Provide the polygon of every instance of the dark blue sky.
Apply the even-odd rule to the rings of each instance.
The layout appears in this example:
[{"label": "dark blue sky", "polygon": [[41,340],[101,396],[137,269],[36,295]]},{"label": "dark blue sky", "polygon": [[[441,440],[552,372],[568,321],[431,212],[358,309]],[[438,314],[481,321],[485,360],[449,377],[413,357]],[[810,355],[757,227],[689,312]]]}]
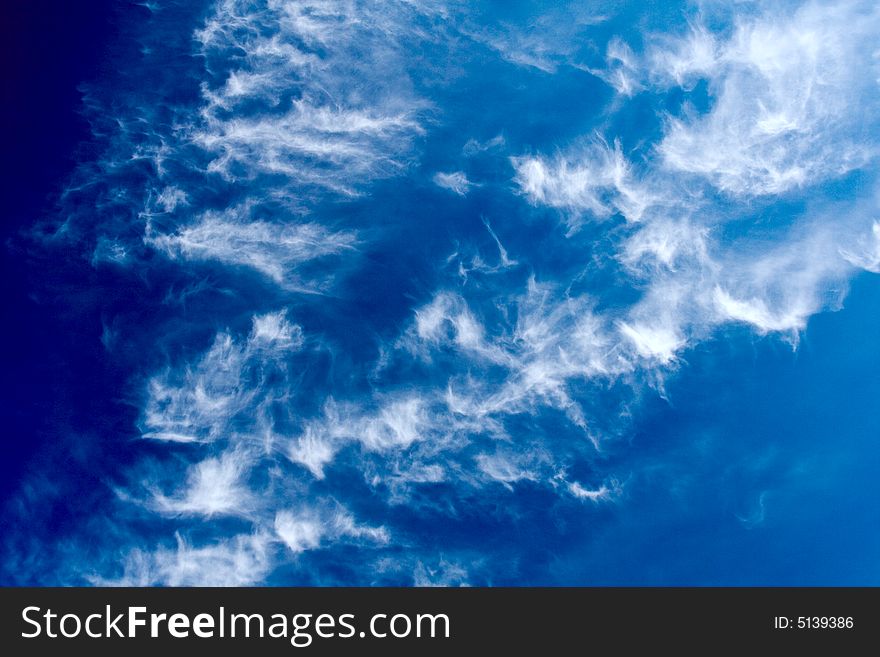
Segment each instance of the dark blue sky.
[{"label": "dark blue sky", "polygon": [[116,384],[101,353],[89,340],[84,346],[80,338],[88,319],[69,316],[71,310],[60,288],[68,277],[79,279],[73,285],[81,285],[84,267],[79,258],[51,262],[24,237],[40,219],[55,212],[57,197],[81,157],[89,157],[90,130],[83,112],[80,84],[99,77],[109,64],[107,52],[115,31],[115,20],[108,3],[93,2],[82,8],[55,2],[16,3],[4,8],[3,35],[4,88],[2,149],[4,153],[3,195],[5,208],[2,222],[4,253],[2,262],[7,321],[3,321],[3,406],[4,446],[8,457],[4,459],[3,494],[8,498],[19,488],[34,456],[49,448],[65,425],[87,416],[89,424],[96,414],[119,412],[108,409],[107,394]]}]

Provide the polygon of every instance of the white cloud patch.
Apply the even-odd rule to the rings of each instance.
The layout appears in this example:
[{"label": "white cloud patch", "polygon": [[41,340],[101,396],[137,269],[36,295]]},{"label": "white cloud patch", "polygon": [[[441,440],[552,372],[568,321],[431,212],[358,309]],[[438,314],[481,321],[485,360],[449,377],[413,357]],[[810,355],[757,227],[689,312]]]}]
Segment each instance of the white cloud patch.
[{"label": "white cloud patch", "polygon": [[[410,139],[422,130],[410,113],[386,114],[373,113],[369,110],[314,107],[298,99],[289,112],[279,117],[260,116],[250,119],[210,120],[208,130],[195,134],[195,141],[216,155],[208,171],[217,172],[231,180],[254,177],[259,174],[279,174],[302,184],[319,186],[346,195],[356,195],[358,186],[374,178],[392,175],[399,172],[406,162],[388,157],[399,151],[407,152]],[[325,168],[317,168],[308,163],[317,159]],[[326,167],[340,171],[335,176],[327,175]]]},{"label": "white cloud patch", "polygon": [[248,586],[260,583],[271,570],[271,538],[266,532],[251,534],[241,534],[198,546],[192,545],[178,533],[176,547],[161,546],[151,552],[137,547],[129,552],[123,561],[124,573],[117,579],[93,578],[94,584],[122,586]]},{"label": "white cloud patch", "polygon": [[605,66],[602,68],[582,67],[587,71],[600,78],[614,88],[617,93],[624,97],[631,97],[640,91],[644,87],[641,78],[641,63],[638,57],[627,43],[615,36],[609,42],[606,48]]},{"label": "white cloud patch", "polygon": [[512,490],[511,484],[524,480],[535,481],[539,475],[528,467],[531,455],[523,455],[516,452],[507,453],[497,452],[493,454],[481,454],[476,457],[477,464],[480,470],[489,478],[500,483]]},{"label": "white cloud patch", "polygon": [[551,7],[541,7],[539,12],[528,12],[524,18],[514,21],[491,20],[488,25],[473,26],[466,22],[462,28],[462,32],[477,42],[485,45],[495,51],[504,60],[518,66],[552,75],[563,65],[577,65],[578,50],[590,29],[606,20],[606,16],[598,12],[597,8],[576,3],[561,3]]},{"label": "white cloud patch", "polygon": [[467,179],[466,173],[459,171],[449,173],[439,172],[434,175],[432,179],[437,186],[450,191],[461,196],[465,196],[475,184]]},{"label": "white cloud patch", "polygon": [[[223,516],[252,524],[252,533],[193,548],[180,534],[176,550],[161,545],[154,550],[138,549],[128,554],[122,583],[184,585],[190,584],[243,585],[259,582],[280,561],[286,560],[278,550],[295,555],[344,543],[381,546],[391,541],[386,527],[361,523],[349,509],[332,499],[308,494],[310,483],[324,477],[323,469],[344,444],[359,444],[368,452],[378,454],[403,450],[420,439],[426,413],[418,397],[390,399],[371,412],[328,405],[323,422],[312,421],[298,437],[278,414],[279,404],[289,404],[295,387],[296,363],[305,358],[303,331],[281,311],[253,316],[250,331],[239,339],[227,332],[216,335],[213,346],[191,364],[179,365],[152,379],[143,423],[144,437],[165,441],[194,443],[201,456],[188,456],[182,484],[172,482],[172,463],[143,464],[146,475],[119,491],[120,499],[194,528]],[[305,475],[285,464],[305,465],[312,473]],[[209,571],[234,566],[240,570],[234,574]]]},{"label": "white cloud patch", "polygon": [[190,514],[211,517],[217,515],[248,515],[255,501],[245,479],[249,462],[248,456],[240,452],[230,451],[215,457],[209,457],[191,466],[187,475],[187,481],[182,490],[170,496],[158,491],[154,491],[151,506],[160,513],[168,515],[183,515]]},{"label": "white cloud patch", "polygon": [[193,364],[176,369],[170,369],[150,380],[143,418],[144,438],[175,442],[211,442],[235,437],[234,422],[245,414],[245,426],[256,419],[248,416],[254,407],[267,402],[266,392],[248,377],[253,373],[259,377],[266,376],[272,364],[284,371],[284,357],[302,347],[301,328],[288,320],[283,312],[254,316],[252,332],[244,342],[237,342],[227,332],[217,335],[210,349]]},{"label": "white cloud patch", "polygon": [[149,228],[145,241],[170,257],[194,260],[214,260],[225,264],[252,268],[281,284],[292,284],[296,282],[295,273],[298,266],[311,260],[351,250],[357,241],[351,232],[331,232],[317,223],[274,223],[249,219],[249,207],[231,209],[220,213],[206,211],[194,225],[180,227],[174,234],[155,233]]},{"label": "white cloud patch", "polygon": [[460,564],[442,559],[435,565],[428,565],[420,561],[416,564],[413,574],[413,585],[417,587],[459,587],[468,586],[468,571]]},{"label": "white cloud patch", "polygon": [[[506,299],[515,322],[504,321],[489,331],[477,320],[463,298],[448,292],[438,294],[433,301],[416,311],[414,323],[399,345],[408,351],[426,357],[439,356],[439,350],[450,347],[473,368],[481,367],[505,373],[501,382],[489,385],[474,377],[453,377],[443,394],[433,393],[443,404],[435,421],[440,430],[449,433],[462,430],[496,436],[504,436],[503,417],[523,413],[536,413],[538,408],[547,407],[559,409],[593,441],[583,410],[571,395],[570,386],[577,381],[612,378],[632,371],[636,365],[634,355],[622,351],[608,320],[597,316],[592,310],[592,300],[585,297],[563,299],[552,286],[531,280],[525,293]],[[515,471],[485,456],[478,460],[485,474]]]},{"label": "white cloud patch", "polygon": [[760,332],[787,331],[796,332],[805,329],[808,317],[825,308],[839,309],[847,288],[846,281],[851,269],[850,265],[840,256],[832,235],[822,228],[814,228],[804,236],[775,247],[751,260],[742,260],[725,268],[726,276],[714,288],[713,295],[720,313],[726,318],[751,324]]},{"label": "white cloud patch", "polygon": [[672,220],[661,216],[648,222],[625,241],[618,256],[620,260],[637,274],[650,276],[660,271],[674,271],[681,267],[687,267],[691,262],[709,263],[708,251],[710,240],[708,227],[687,219]]},{"label": "white cloud patch", "polygon": [[[232,180],[264,174],[283,176],[300,184],[347,195],[357,194],[365,183],[401,172],[411,159],[413,140],[423,132],[420,115],[425,106],[408,83],[405,52],[430,38],[422,27],[441,17],[443,12],[426,4],[402,2],[356,3],[344,1],[269,2],[259,7],[237,0],[222,0],[196,37],[208,62],[228,67],[225,81],[218,86],[204,88],[203,122],[194,126],[193,139],[215,156],[209,168]],[[228,59],[230,51],[246,52],[246,58]],[[292,87],[299,91],[294,98],[289,97]]]},{"label": "white cloud patch", "polygon": [[[871,257],[853,257],[854,252],[865,254],[874,231],[859,208],[844,204],[842,209],[833,208],[809,215],[771,240],[742,238],[721,245],[708,228],[697,228],[691,224],[649,223],[626,242],[620,258],[648,283],[643,297],[630,310],[620,329],[643,356],[656,358],[661,363],[672,363],[681,350],[706,337],[717,326],[731,322],[748,324],[760,334],[780,333],[796,344],[810,317],[819,311],[840,309],[855,267],[871,270]],[[838,219],[842,211],[853,213],[845,220]]]},{"label": "white cloud patch", "polygon": [[506,140],[504,136],[500,134],[485,141],[481,141],[474,138],[469,139],[462,148],[462,154],[466,157],[473,157],[486,152],[501,148],[506,144]]},{"label": "white cloud patch", "polygon": [[158,195],[156,201],[158,206],[166,213],[175,211],[178,207],[188,205],[189,201],[186,192],[179,188],[174,186],[167,186]]},{"label": "white cloud patch", "polygon": [[415,332],[419,340],[434,344],[450,342],[462,349],[484,355],[490,358],[494,357],[484,339],[484,329],[481,323],[473,314],[460,296],[450,293],[440,293],[428,304],[415,312]]},{"label": "white cloud patch", "polygon": [[[561,210],[569,226],[569,237],[577,243],[576,230],[587,217],[601,219],[618,212],[633,223],[615,239],[618,258],[640,291],[640,299],[612,321],[618,334],[610,341],[624,350],[626,359],[643,367],[674,367],[681,352],[725,323],[742,321],[761,333],[784,333],[794,344],[812,314],[840,307],[853,268],[876,269],[876,232],[866,215],[874,211],[863,200],[837,201],[833,209],[817,205],[793,217],[793,225],[770,230],[766,221],[754,217],[755,207],[731,204],[801,189],[869,165],[878,145],[868,134],[878,121],[877,66],[870,44],[880,28],[880,15],[869,3],[806,4],[785,17],[770,10],[737,19],[728,33],[714,33],[695,19],[683,36],[649,35],[647,52],[637,55],[619,39],[610,41],[608,51],[609,70],[600,73],[613,84],[614,66],[632,79],[618,81],[618,91],[625,96],[640,90],[665,94],[671,85],[692,91],[701,79],[708,82],[709,106],[704,114],[687,105],[681,116],[668,115],[656,151],[660,161],[648,156],[637,175],[618,145],[572,146],[553,157],[534,155],[514,157],[515,183],[531,203]],[[746,236],[722,240],[725,226],[735,221],[757,222],[763,237],[750,239],[748,224],[734,230]],[[724,205],[716,202],[700,183],[702,178],[730,196]]]},{"label": "white cloud patch", "polygon": [[676,326],[666,318],[662,317],[657,321],[638,321],[631,323],[621,322],[619,326],[621,334],[631,342],[639,356],[651,360],[655,359],[661,364],[668,364],[675,358],[676,354],[685,344],[684,336],[678,331]]},{"label": "white cloud patch", "polygon": [[298,517],[287,511],[281,511],[276,516],[274,526],[276,532],[288,549],[295,553],[318,548],[324,533],[324,528],[320,520],[306,517]]},{"label": "white cloud patch", "polygon": [[722,191],[737,195],[755,196],[780,193],[840,175],[860,167],[876,156],[876,147],[866,136],[877,127],[877,60],[870,57],[880,22],[880,13],[870,4],[851,3],[807,4],[793,13],[769,14],[754,20],[741,20],[728,38],[716,37],[697,24],[684,38],[654,53],[652,64],[655,77],[667,76],[680,87],[702,77],[710,81],[711,107],[707,115],[668,118],[667,134],[658,147],[669,169],[701,175]]},{"label": "white cloud patch", "polygon": [[841,247],[841,255],[852,265],[859,268],[876,273],[880,273],[880,221],[875,221],[871,228],[871,232],[856,240],[854,246],[850,247]]},{"label": "white cloud patch", "polygon": [[[199,61],[204,62],[201,101],[196,107],[174,107],[173,129],[142,144],[138,120],[126,127],[134,136],[127,148],[154,165],[151,192],[139,214],[146,221],[145,244],[176,260],[206,260],[256,270],[287,289],[323,292],[329,281],[302,280],[298,265],[324,256],[344,253],[356,243],[354,232],[332,230],[315,218],[304,218],[321,201],[357,198],[376,180],[401,175],[417,160],[419,139],[424,135],[430,104],[416,93],[407,54],[429,42],[436,44],[447,14],[442,3],[418,3],[394,0],[360,4],[345,0],[309,0],[301,2],[217,0],[194,35]],[[94,254],[95,261],[127,262],[128,245],[110,249],[107,240]],[[106,163],[108,169],[120,168],[126,157]]]},{"label": "white cloud patch", "polygon": [[617,212],[630,221],[638,221],[654,200],[650,192],[637,179],[630,164],[623,155],[620,144],[616,142],[612,147],[600,140],[583,148],[575,149],[571,152],[551,158],[540,156],[519,156],[511,159],[516,174],[514,180],[523,194],[534,204],[541,204],[567,211],[569,215],[569,227],[574,232],[582,224],[584,213],[601,220]]},{"label": "white cloud patch", "polygon": [[351,514],[343,510],[337,509],[324,515],[314,511],[296,512],[285,510],[281,511],[275,516],[274,527],[275,531],[288,550],[295,554],[320,548],[324,541],[334,541],[346,538],[365,540],[376,545],[381,545],[389,542],[389,533],[382,527],[373,527],[358,525]]},{"label": "white cloud patch", "polygon": [[688,32],[682,38],[660,37],[662,43],[648,54],[649,73],[655,82],[662,84],[672,82],[680,87],[691,88],[699,79],[711,77],[716,71],[722,57],[722,45],[717,37],[699,23],[690,23]]},{"label": "white cloud patch", "polygon": [[590,501],[595,503],[612,500],[620,491],[615,481],[611,486],[603,484],[596,488],[587,488],[577,482],[572,482],[568,484],[568,491],[575,497],[582,500]]},{"label": "white cloud patch", "polygon": [[325,404],[323,416],[307,423],[302,434],[291,439],[285,455],[292,461],[304,466],[318,479],[324,478],[324,467],[330,463],[339,449],[347,444],[358,443],[367,451],[379,454],[399,452],[426,438],[435,429],[427,403],[417,394],[396,396],[377,400],[375,408],[339,403],[330,398]]},{"label": "white cloud patch", "polygon": [[303,433],[291,441],[286,449],[286,455],[292,462],[300,464],[306,468],[318,479],[324,479],[324,467],[333,461],[341,441],[346,436],[341,432],[327,432],[320,423],[309,423]]}]

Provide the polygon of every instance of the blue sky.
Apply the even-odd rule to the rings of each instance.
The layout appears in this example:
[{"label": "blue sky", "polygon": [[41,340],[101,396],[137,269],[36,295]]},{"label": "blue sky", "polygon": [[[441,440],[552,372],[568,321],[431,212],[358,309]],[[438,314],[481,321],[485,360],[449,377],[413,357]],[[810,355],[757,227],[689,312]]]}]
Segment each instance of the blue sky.
[{"label": "blue sky", "polygon": [[159,1],[78,15],[71,30],[93,46],[40,55],[71,59],[41,86],[36,62],[22,62],[20,113],[35,134],[45,116],[60,138],[18,136],[23,172],[47,162],[11,207],[5,258],[13,286],[8,335],[3,581],[10,584],[705,585],[877,584],[880,355],[880,221],[876,165],[880,143],[880,14],[872,3],[616,3],[302,0],[175,3]]}]

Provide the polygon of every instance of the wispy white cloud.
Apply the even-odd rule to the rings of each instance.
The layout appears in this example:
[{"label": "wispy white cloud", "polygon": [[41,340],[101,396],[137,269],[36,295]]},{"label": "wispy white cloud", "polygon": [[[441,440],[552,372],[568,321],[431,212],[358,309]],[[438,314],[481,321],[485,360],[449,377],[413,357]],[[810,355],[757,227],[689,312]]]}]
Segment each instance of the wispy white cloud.
[{"label": "wispy white cloud", "polygon": [[260,583],[271,570],[271,536],[265,532],[250,534],[240,534],[198,546],[191,545],[181,534],[176,534],[176,547],[161,546],[153,551],[137,548],[130,551],[123,561],[124,572],[121,577],[114,579],[99,577],[93,578],[94,583],[104,585],[129,586],[246,586]]},{"label": "wispy white cloud", "polygon": [[[419,25],[442,17],[442,4],[398,2],[366,3],[311,1],[296,3],[269,2],[262,6],[230,0],[221,1],[196,35],[209,66],[224,66],[226,78],[220,85],[205,86],[201,120],[193,125],[192,138],[215,156],[208,169],[233,180],[264,174],[280,175],[307,187],[315,187],[353,196],[370,180],[400,173],[411,159],[413,139],[423,132],[420,115],[426,106],[407,83],[406,49],[431,38]],[[229,59],[230,51],[246,52],[246,57]]]},{"label": "wispy white cloud", "polygon": [[624,241],[619,256],[620,261],[629,267],[635,273],[650,277],[660,271],[673,271],[682,266],[686,267],[694,261],[709,265],[709,227],[687,218],[674,220],[661,215],[647,222]]},{"label": "wispy white cloud", "polygon": [[440,187],[448,190],[464,197],[475,184],[469,180],[464,172],[458,171],[449,173],[439,172],[434,175],[432,179],[435,184]]},{"label": "wispy white cloud", "polygon": [[572,482],[568,484],[568,491],[576,498],[596,503],[613,500],[615,496],[620,494],[620,487],[618,482],[614,481],[609,484],[602,484],[597,488],[587,488],[577,482]]},{"label": "wispy white cloud", "polygon": [[176,493],[169,495],[154,489],[150,506],[160,513],[170,515],[185,515],[190,514],[211,517],[217,515],[248,515],[254,505],[255,501],[245,479],[249,462],[247,455],[239,451],[228,451],[216,457],[209,457],[189,467],[186,484]]},{"label": "wispy white cloud", "polygon": [[289,322],[283,312],[254,317],[252,333],[243,343],[236,342],[229,333],[218,333],[211,348],[193,364],[171,369],[150,379],[143,418],[144,438],[175,442],[211,442],[222,438],[229,439],[234,432],[230,424],[237,416],[266,401],[265,391],[254,385],[260,381],[248,380],[248,374],[255,370],[261,376],[266,376],[272,363],[283,370],[285,366],[281,359],[302,346],[301,328]]},{"label": "wispy white cloud", "polygon": [[288,550],[295,554],[320,548],[323,542],[332,542],[345,539],[364,540],[375,545],[381,545],[389,542],[389,534],[384,527],[371,527],[358,524],[349,512],[337,508],[322,514],[314,510],[296,513],[288,510],[279,511],[275,517],[274,526],[275,531]]},{"label": "wispy white cloud", "polygon": [[413,585],[419,587],[435,587],[468,586],[468,570],[460,564],[441,559],[436,565],[427,565],[421,561],[417,563],[413,573]]},{"label": "wispy white cloud", "polygon": [[720,39],[699,22],[690,22],[688,32],[679,39],[666,34],[654,37],[659,41],[647,55],[648,74],[653,81],[662,85],[672,83],[680,87],[690,88],[702,78],[708,78],[717,73],[723,54],[723,46]]},{"label": "wispy white cloud", "polygon": [[491,454],[479,454],[476,459],[479,470],[490,479],[499,483],[512,490],[511,484],[524,480],[534,481],[539,478],[538,473],[529,468],[529,462],[535,457],[530,454],[524,454],[511,450],[506,453],[497,451]]},{"label": "wispy white cloud", "polygon": [[641,70],[642,64],[639,58],[628,44],[619,37],[613,37],[609,42],[606,48],[605,65],[601,68],[582,66],[585,70],[602,79],[614,88],[617,93],[624,97],[629,97],[639,92],[644,87],[641,78],[643,74]]},{"label": "wispy white cloud", "polygon": [[877,9],[869,4],[844,2],[831,4],[806,4],[792,13],[768,13],[752,20],[741,20],[729,37],[716,37],[697,23],[684,37],[653,53],[652,72],[657,77],[667,76],[680,87],[699,77],[708,80],[713,98],[708,114],[668,118],[666,134],[658,149],[670,169],[701,175],[721,190],[732,194],[753,196],[783,192],[839,175],[860,167],[876,156],[876,145],[864,139],[877,123],[876,82],[879,64],[870,56],[880,19]]},{"label": "wispy white cloud", "polygon": [[[629,310],[629,318],[620,324],[620,329],[645,356],[653,354],[663,362],[672,362],[678,352],[712,332],[716,326],[732,322],[749,324],[758,334],[781,333],[795,345],[811,316],[823,310],[835,310],[840,308],[848,286],[847,282],[857,267],[870,270],[870,258],[862,260],[850,256],[871,242],[873,228],[858,206],[845,204],[843,209],[834,208],[810,214],[772,240],[743,238],[721,243],[708,227],[683,229],[682,224],[654,223],[635,233],[625,246],[621,258],[646,279],[647,287],[642,299]],[[853,213],[844,221],[836,219],[842,211]]]},{"label": "wispy white cloud", "polygon": [[466,157],[473,157],[479,154],[497,149],[503,147],[506,142],[506,138],[500,134],[485,141],[481,141],[474,138],[469,139],[462,148],[462,154]]},{"label": "wispy white cloud", "polygon": [[853,245],[848,247],[841,247],[841,254],[844,259],[854,266],[869,271],[876,273],[880,273],[880,221],[874,221],[870,233],[856,239]]},{"label": "wispy white cloud", "polygon": [[[834,237],[823,227],[812,227],[802,236],[796,235],[779,245],[775,245],[752,259],[741,259],[724,267],[723,276],[712,292],[719,312],[724,319],[747,322],[762,333],[777,331],[795,333],[805,328],[808,317],[825,308],[838,309],[846,292],[851,267],[839,254]],[[836,239],[843,241],[850,229],[842,224]]]},{"label": "wispy white cloud", "polygon": [[477,42],[484,44],[496,52],[502,59],[515,65],[551,74],[555,74],[559,67],[567,64],[576,65],[579,47],[585,39],[584,32],[606,20],[607,16],[601,13],[593,6],[583,6],[578,3],[562,3],[552,7],[540,7],[540,11],[528,13],[524,18],[514,21],[491,21],[490,25],[473,25],[466,21],[460,28],[463,33]]},{"label": "wispy white cloud", "polygon": [[451,347],[474,367],[500,370],[506,373],[501,382],[491,385],[470,377],[454,377],[442,397],[446,408],[440,416],[442,428],[459,426],[468,430],[494,435],[504,434],[500,418],[525,412],[533,413],[540,407],[558,408],[589,434],[583,410],[571,396],[569,388],[574,381],[618,376],[633,370],[633,359],[619,349],[609,322],[592,312],[592,300],[588,298],[561,298],[553,287],[530,280],[526,292],[507,299],[516,318],[513,324],[505,321],[488,331],[475,317],[464,299],[450,293],[441,293],[428,305],[416,311],[414,324],[400,345],[413,353],[430,355],[434,351]]},{"label": "wispy white cloud", "polygon": [[568,222],[571,231],[575,231],[582,225],[584,213],[600,220],[618,212],[630,221],[638,221],[654,200],[649,189],[643,186],[634,174],[632,165],[624,157],[619,142],[611,145],[598,140],[582,148],[574,149],[568,153],[551,158],[540,156],[519,156],[511,159],[516,174],[514,180],[520,190],[532,203],[545,205],[567,211],[569,215]]},{"label": "wispy white cloud", "polygon": [[[280,174],[302,184],[323,187],[340,194],[355,195],[360,186],[374,178],[392,175],[400,171],[406,162],[393,156],[408,150],[408,142],[422,130],[410,113],[380,114],[368,109],[344,109],[311,105],[302,100],[295,100],[290,111],[280,116],[259,115],[249,119],[209,119],[206,129],[195,133],[194,140],[216,156],[207,169],[233,181],[261,174]],[[315,159],[323,165],[319,167],[309,164]]]},{"label": "wispy white cloud", "polygon": [[[637,178],[618,146],[570,147],[552,159],[541,155],[513,157],[516,184],[532,203],[562,210],[573,240],[582,215],[601,219],[617,212],[636,222],[617,239],[617,260],[627,268],[641,292],[641,299],[613,321],[624,344],[636,357],[663,367],[674,365],[680,352],[725,322],[746,322],[759,333],[782,332],[795,341],[813,313],[839,307],[853,266],[871,270],[874,265],[874,242],[866,203],[856,198],[831,210],[807,210],[794,220],[794,227],[779,227],[769,239],[762,227],[762,239],[721,239],[724,224],[753,215],[754,208],[717,203],[691,175],[695,173],[736,200],[782,193],[839,176],[869,163],[878,144],[864,131],[878,120],[875,63],[869,44],[878,27],[878,13],[868,4],[843,2],[829,5],[805,4],[787,18],[768,8],[737,20],[728,33],[712,33],[699,19],[691,21],[684,36],[648,35],[649,48],[639,56],[618,40],[609,44],[609,61],[618,61],[648,94],[674,86],[692,90],[699,80],[708,80],[710,100],[706,113],[690,108],[681,116],[668,115],[657,149],[661,162],[647,157]],[[618,90],[624,95],[635,89],[633,82]],[[858,115],[847,107],[861,106]]]},{"label": "wispy white cloud", "polygon": [[483,355],[491,359],[497,357],[484,340],[484,329],[481,323],[473,314],[460,296],[450,293],[440,293],[432,301],[415,312],[415,333],[419,341],[434,344],[451,342],[459,348]]},{"label": "wispy white cloud", "polygon": [[357,241],[351,232],[333,232],[316,223],[272,223],[251,218],[252,209],[247,205],[218,212],[209,211],[203,214],[195,224],[182,226],[174,233],[159,233],[148,224],[145,242],[172,258],[180,258],[192,260],[213,260],[229,265],[248,267],[256,270],[280,284],[297,286],[296,270],[298,266],[311,260],[352,250]]}]

